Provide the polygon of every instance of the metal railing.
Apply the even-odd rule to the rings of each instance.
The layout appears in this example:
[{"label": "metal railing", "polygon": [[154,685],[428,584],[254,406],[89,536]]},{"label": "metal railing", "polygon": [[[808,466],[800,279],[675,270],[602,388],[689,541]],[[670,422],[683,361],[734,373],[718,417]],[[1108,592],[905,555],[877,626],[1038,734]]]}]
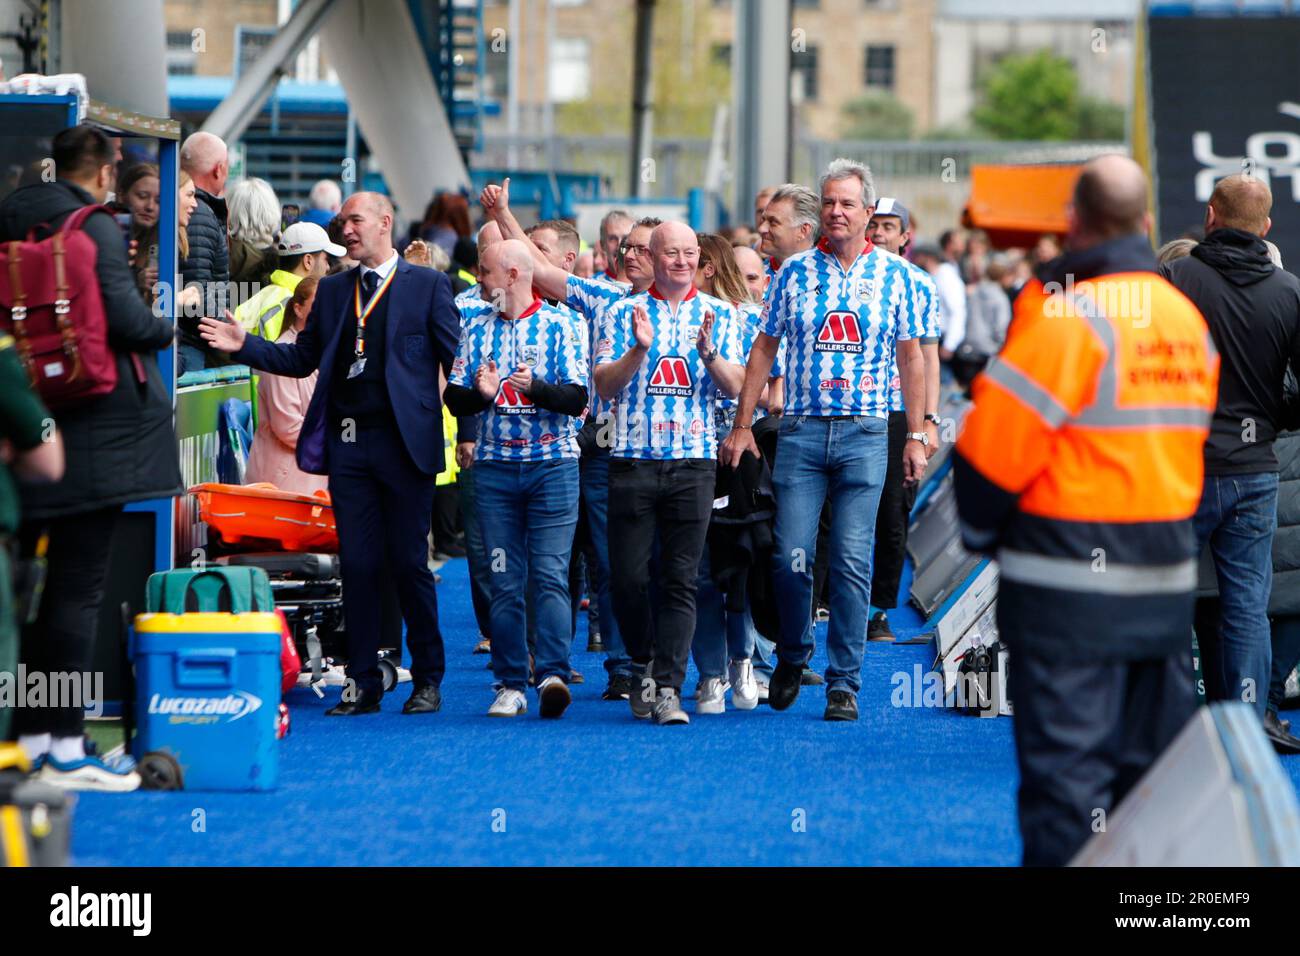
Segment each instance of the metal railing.
[{"label": "metal railing", "polygon": [[[792,178],[812,185],[831,160],[842,155],[868,164],[880,188],[915,195],[919,189],[934,194],[930,204],[940,216],[952,215],[964,200],[971,167],[976,164],[1080,162],[1105,153],[1129,151],[1124,143],[984,141],[829,141],[800,138],[792,151]],[[625,136],[567,136],[550,139],[540,136],[511,136],[484,134],[480,148],[471,155],[471,166],[486,168],[505,168],[513,146],[519,160],[516,168],[541,171],[552,169],[601,175],[609,195],[620,195],[627,177],[628,141]],[[703,184],[709,151],[709,140],[656,137],[651,158],[649,195],[658,198],[679,198]]]}]

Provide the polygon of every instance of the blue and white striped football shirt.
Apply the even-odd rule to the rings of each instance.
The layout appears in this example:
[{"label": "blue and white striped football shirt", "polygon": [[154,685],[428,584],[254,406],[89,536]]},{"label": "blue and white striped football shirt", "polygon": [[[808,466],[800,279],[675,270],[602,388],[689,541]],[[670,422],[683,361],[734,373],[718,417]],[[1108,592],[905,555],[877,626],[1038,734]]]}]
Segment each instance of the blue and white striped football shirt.
[{"label": "blue and white striped football shirt", "polygon": [[642,366],[612,404],[614,432],[610,449],[613,457],[656,460],[715,459],[717,450],[715,415],[718,390],[697,350],[696,341],[706,311],[714,312],[713,344],[721,358],[742,365],[745,357],[738,342],[739,319],[733,305],[693,289],[674,314],[670,305],[653,286],[647,292],[630,296],[606,309],[594,357],[596,367],[617,361],[634,345],[633,316],[637,304],[646,308],[655,335]]},{"label": "blue and white striped football shirt", "polygon": [[538,300],[516,320],[508,320],[489,307],[464,312],[460,342],[449,382],[472,389],[478,369],[490,359],[495,361],[502,381],[493,405],[479,414],[475,460],[518,461],[541,461],[578,457],[577,434],[583,419],[536,407],[528,396],[515,389],[507,380],[519,363],[530,366],[533,376],[552,384],[589,385],[587,333],[579,316],[571,310]]},{"label": "blue and white striped football shirt", "polygon": [[[737,333],[738,344],[742,355],[742,362],[746,362],[757,336],[761,332],[762,306],[754,303],[742,303],[736,307],[738,320]],[[733,426],[739,399],[729,398],[719,391],[717,397],[718,407],[717,420],[719,428],[728,430]],[[784,341],[778,344],[778,350],[768,377],[773,378],[783,376]],[[756,407],[753,418],[755,422],[768,413],[760,407]]]},{"label": "blue and white striped football shirt", "polygon": [[[936,339],[941,336],[939,301],[936,285],[927,271],[919,266],[900,256],[902,260],[908,267],[913,280],[915,293],[914,302],[915,315],[919,320],[924,330],[921,338]],[[896,358],[891,370],[890,389],[890,412],[900,412],[905,410],[900,378]]]},{"label": "blue and white striped football shirt", "polygon": [[[596,341],[599,336],[603,313],[611,306],[633,293],[630,285],[610,279],[606,276],[581,277],[571,274],[566,281],[566,305],[583,316],[587,321],[590,353],[594,356]],[[588,384],[590,398],[589,405],[593,415],[599,418],[609,411],[610,404],[598,396],[593,381]],[[595,365],[593,361],[591,368],[593,374]]]},{"label": "blue and white striped football shirt", "polygon": [[925,333],[914,311],[914,281],[901,258],[874,248],[869,241],[846,271],[824,239],[818,246],[785,260],[765,300],[762,332],[785,340],[786,416],[863,415],[888,417],[896,340],[920,337]]}]

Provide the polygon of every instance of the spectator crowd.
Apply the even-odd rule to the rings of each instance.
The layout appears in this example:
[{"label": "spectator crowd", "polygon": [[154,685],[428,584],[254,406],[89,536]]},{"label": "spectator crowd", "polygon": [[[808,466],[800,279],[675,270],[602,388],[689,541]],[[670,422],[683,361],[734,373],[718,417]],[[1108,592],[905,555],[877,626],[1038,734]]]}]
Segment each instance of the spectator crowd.
[{"label": "spectator crowd", "polygon": [[[710,233],[612,208],[587,238],[567,219],[520,223],[505,180],[473,198],[443,192],[404,230],[388,197],[317,182],[302,210],[255,177],[230,182],[226,143],[204,132],[183,142],[177,198],[180,289],[160,277],[160,174],[152,164],[119,165],[113,140],[85,125],[54,137],[55,181],[26,184],[0,202],[0,240],[17,240],[96,203],[115,213],[85,219],[118,376],[111,394],[52,411],[24,383],[21,344],[0,336],[0,669],[79,673],[89,669],[115,530],[127,503],[183,494],[169,399],[156,356],[175,342],[179,376],[234,362],[255,369],[258,418],[246,480],[332,498],[341,542],[350,690],[328,713],[356,717],[379,710],[378,593],[395,588],[414,662],[406,715],[438,712],[446,657],[430,561],[467,557],[477,634],[451,636],[447,648],[491,655],[494,717],[565,714],[580,675],[569,660],[578,614],[588,609],[589,650],[604,653],[605,699],[656,725],[685,725],[695,716],[791,706],[805,686],[823,686],[826,721],[856,721],[865,645],[892,642],[912,506],[946,429],[940,413],[954,394],[974,399],[952,459],[964,544],[1000,561],[999,628],[1012,653],[1026,861],[1065,863],[1087,836],[1091,808],[1116,804],[1192,713],[1192,627],[1202,652],[1207,698],[1250,704],[1279,752],[1300,753],[1278,710],[1300,655],[1300,461],[1293,366],[1300,358],[1300,287],[1266,239],[1272,194],[1249,174],[1218,182],[1200,235],[1152,251],[1144,176],[1128,159],[1104,156],[1081,169],[1066,233],[999,250],[983,232],[951,228],[924,242],[905,197],[882,195],[865,165],[840,158],[813,184],[776,185],[756,197],[755,221]],[[78,708],[0,709],[0,738],[17,737],[43,777],[73,789],[130,790],[140,784],[131,762],[88,749]],[[809,667],[820,632],[829,664],[820,675]],[[1130,312],[1110,293],[1128,284]],[[692,659],[699,682],[683,688]]]}]

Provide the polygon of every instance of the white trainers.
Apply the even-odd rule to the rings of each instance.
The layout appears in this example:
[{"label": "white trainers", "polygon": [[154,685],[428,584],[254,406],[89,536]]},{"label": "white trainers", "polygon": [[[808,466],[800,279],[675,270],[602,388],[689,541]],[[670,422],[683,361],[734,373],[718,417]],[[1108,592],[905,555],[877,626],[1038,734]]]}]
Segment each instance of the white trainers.
[{"label": "white trainers", "polygon": [[721,678],[711,677],[698,682],[696,690],[696,713],[704,715],[719,715],[725,713],[725,697],[726,685]]},{"label": "white trainers", "polygon": [[746,658],[731,662],[729,669],[733,706],[739,710],[751,710],[756,708],[759,702],[759,692],[757,683],[755,678],[751,659]]},{"label": "white trainers", "polygon": [[102,758],[94,753],[71,761],[59,761],[47,754],[41,765],[39,779],[65,790],[111,792],[130,792],[140,788],[141,781],[131,757]]},{"label": "white trainers", "polygon": [[498,690],[495,700],[488,710],[488,717],[513,717],[527,712],[527,701],[523,692],[511,688],[503,687]]},{"label": "white trainers", "polygon": [[654,723],[662,725],[689,724],[689,715],[682,709],[677,691],[670,687],[663,687],[658,689],[658,694],[653,713]]}]

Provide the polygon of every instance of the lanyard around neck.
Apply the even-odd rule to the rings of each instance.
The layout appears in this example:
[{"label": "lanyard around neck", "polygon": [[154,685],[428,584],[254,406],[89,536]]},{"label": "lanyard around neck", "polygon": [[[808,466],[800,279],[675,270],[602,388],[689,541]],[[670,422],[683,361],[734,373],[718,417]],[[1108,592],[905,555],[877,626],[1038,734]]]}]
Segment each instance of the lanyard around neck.
[{"label": "lanyard around neck", "polygon": [[365,347],[365,328],[369,316],[385,293],[397,273],[397,269],[393,268],[378,287],[363,308],[361,300],[361,285],[360,276],[354,291],[354,297],[355,313],[357,317],[357,331],[355,349],[355,355],[360,356],[364,355]]}]

